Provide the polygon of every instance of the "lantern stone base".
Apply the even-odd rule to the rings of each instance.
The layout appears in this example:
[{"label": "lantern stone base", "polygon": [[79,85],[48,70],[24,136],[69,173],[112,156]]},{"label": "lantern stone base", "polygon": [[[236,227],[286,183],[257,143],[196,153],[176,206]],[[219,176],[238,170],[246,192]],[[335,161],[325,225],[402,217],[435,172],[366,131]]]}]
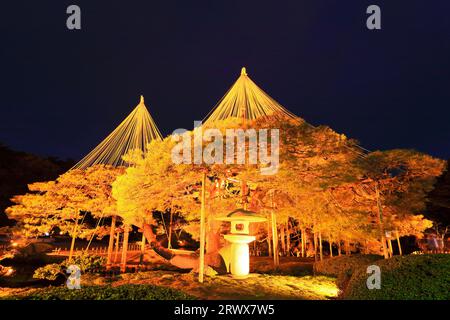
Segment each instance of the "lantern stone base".
[{"label": "lantern stone base", "polygon": [[249,268],[250,264],[249,257],[249,248],[248,244],[256,239],[255,236],[236,234],[229,234],[224,236],[224,239],[230,242],[231,244],[230,270],[233,277],[240,279],[246,278],[249,274]]}]

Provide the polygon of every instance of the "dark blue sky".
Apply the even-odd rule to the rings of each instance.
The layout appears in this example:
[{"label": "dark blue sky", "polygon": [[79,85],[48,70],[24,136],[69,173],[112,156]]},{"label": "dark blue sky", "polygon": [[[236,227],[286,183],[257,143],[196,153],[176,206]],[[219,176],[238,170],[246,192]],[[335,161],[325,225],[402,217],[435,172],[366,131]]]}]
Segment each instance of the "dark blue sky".
[{"label": "dark blue sky", "polygon": [[[412,148],[444,158],[450,158],[450,3],[446,0],[421,0],[372,1],[358,0],[234,1],[69,1],[3,1],[0,13],[0,141],[15,149],[41,154],[79,159],[107,135],[138,103],[140,93],[145,96],[147,105],[160,129],[165,135],[177,128],[192,128],[194,120],[202,119],[237,78],[242,66],[246,66],[250,77],[273,97],[293,112],[314,125],[325,124],[340,132],[357,139],[368,149]],[[370,31],[365,27],[366,9],[369,4],[378,4],[382,10],[382,31]],[[80,5],[82,12],[82,31],[66,30],[66,7],[71,4]]]}]

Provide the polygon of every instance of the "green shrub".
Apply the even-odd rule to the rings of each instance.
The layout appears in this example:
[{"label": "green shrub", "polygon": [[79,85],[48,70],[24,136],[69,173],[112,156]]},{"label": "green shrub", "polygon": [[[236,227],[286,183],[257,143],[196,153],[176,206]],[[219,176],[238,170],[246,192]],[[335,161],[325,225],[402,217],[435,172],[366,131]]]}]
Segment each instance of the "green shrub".
[{"label": "green shrub", "polygon": [[25,296],[18,296],[12,297],[13,299],[26,300],[192,300],[195,298],[178,290],[165,287],[149,285],[123,285],[115,287],[107,286],[85,286],[78,290],[75,289],[71,290],[65,287],[51,287],[35,291],[29,295]]},{"label": "green shrub", "polygon": [[372,262],[382,259],[384,257],[377,255],[367,255],[358,254],[354,255],[335,257],[327,259],[314,263],[314,271],[317,273],[332,276],[337,276],[343,272],[348,272],[358,267],[372,264]]},{"label": "green shrub", "polygon": [[446,254],[435,254],[433,255],[421,255],[397,256],[390,259],[378,261],[374,264],[379,266],[381,270],[381,289],[375,289],[369,290],[366,285],[367,277],[366,268],[362,267],[355,270],[342,296],[345,299],[372,300],[370,299],[399,300],[446,300],[450,299],[450,255]]},{"label": "green shrub", "polygon": [[33,278],[38,279],[44,279],[53,281],[63,274],[63,269],[61,265],[59,264],[49,264],[47,265],[39,268],[34,271]]},{"label": "green shrub", "polygon": [[72,261],[66,260],[59,264],[48,264],[35,270],[32,278],[39,279],[43,279],[53,281],[58,279],[58,276],[66,275],[66,270],[68,266],[73,265],[77,265],[82,273],[96,271],[101,270],[104,266],[107,260],[103,257],[95,255],[90,255],[87,253],[82,253],[82,254],[73,258]]},{"label": "green shrub", "polygon": [[106,263],[106,258],[101,256],[89,254],[88,252],[84,252],[77,256],[73,257],[72,261],[66,260],[62,262],[62,267],[66,268],[71,265],[77,265],[80,269],[82,273],[95,271],[103,269]]},{"label": "green shrub", "polygon": [[367,255],[358,254],[354,255],[335,257],[316,262],[313,267],[316,274],[320,274],[329,276],[333,276],[337,278],[337,284],[340,290],[344,290],[346,285],[353,273],[356,269],[364,267],[365,268],[369,265],[374,264],[374,261],[376,261],[384,258],[378,255]]}]

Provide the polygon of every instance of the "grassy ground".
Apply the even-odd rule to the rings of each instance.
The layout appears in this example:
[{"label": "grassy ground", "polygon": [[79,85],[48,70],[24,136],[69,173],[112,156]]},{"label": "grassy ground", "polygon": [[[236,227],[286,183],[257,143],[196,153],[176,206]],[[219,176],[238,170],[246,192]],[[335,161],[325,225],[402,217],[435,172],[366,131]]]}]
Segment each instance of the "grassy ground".
[{"label": "grassy ground", "polygon": [[[205,277],[204,283],[200,284],[197,280],[197,275],[192,273],[182,274],[172,272],[170,273],[163,271],[151,271],[132,274],[125,274],[120,276],[120,279],[113,281],[112,285],[116,286],[128,284],[149,284],[165,286],[178,289],[200,299],[314,299],[323,299],[332,298],[337,296],[338,290],[335,284],[334,278],[319,276],[320,277],[306,276],[300,277],[280,275],[256,274],[252,274],[246,279],[235,279],[229,275],[209,277]],[[93,279],[94,282],[99,279]]]},{"label": "grassy ground", "polygon": [[[319,276],[305,276],[301,277],[277,275],[257,274],[252,274],[246,279],[235,279],[228,275],[211,277],[206,276],[203,285],[197,281],[197,275],[192,273],[181,273],[162,271],[149,271],[130,274],[123,274],[110,279],[96,275],[83,275],[81,287],[90,289],[95,286],[102,286],[106,289],[110,287],[116,288],[127,287],[131,285],[152,286],[175,289],[198,299],[223,300],[234,299],[244,300],[249,299],[282,299],[321,300],[335,298],[338,292],[334,278]],[[60,290],[36,288],[6,288],[0,289],[0,298],[6,299],[19,296],[42,295],[43,290],[49,291],[44,295],[54,297],[57,292],[61,292],[62,286]],[[80,294],[81,298],[87,294]],[[69,296],[65,293],[63,297]]]},{"label": "grassy ground", "polygon": [[[103,286],[121,287],[131,285],[145,285],[166,287],[179,290],[198,299],[313,299],[318,300],[334,298],[339,294],[334,278],[322,276],[313,277],[311,273],[312,267],[311,261],[294,258],[282,258],[279,270],[274,271],[270,259],[264,257],[252,258],[251,271],[260,273],[253,273],[246,279],[235,279],[229,275],[223,275],[210,277],[206,276],[203,284],[199,284],[196,273],[183,273],[167,270],[159,270],[122,274],[110,277],[93,274],[83,274],[81,280],[82,287]],[[16,295],[29,295],[43,289],[29,288],[0,288],[0,298],[6,298]]]}]

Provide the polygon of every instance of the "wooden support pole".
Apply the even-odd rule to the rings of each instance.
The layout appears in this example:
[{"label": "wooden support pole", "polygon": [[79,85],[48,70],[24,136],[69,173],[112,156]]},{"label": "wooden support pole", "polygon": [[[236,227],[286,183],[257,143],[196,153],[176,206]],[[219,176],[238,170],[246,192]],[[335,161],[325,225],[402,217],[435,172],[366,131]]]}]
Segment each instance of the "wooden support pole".
[{"label": "wooden support pole", "polygon": [[141,244],[140,248],[142,253],[145,253],[145,249],[146,241],[145,235],[146,234],[142,233],[142,237]]},{"label": "wooden support pole", "polygon": [[272,231],[273,251],[274,267],[276,270],[279,266],[279,259],[278,242],[278,238],[277,225],[276,216],[274,210],[273,192],[270,194],[271,198],[271,215]]},{"label": "wooden support pole", "polygon": [[116,223],[116,215],[112,216],[110,231],[109,237],[109,241],[107,253],[107,260],[106,269],[109,270],[111,269],[112,260],[112,256],[114,244],[115,225]]},{"label": "wooden support pole", "polygon": [[124,272],[126,271],[127,259],[128,244],[129,234],[129,227],[130,226],[126,225],[124,227],[124,233],[122,247],[121,266],[120,270],[122,271],[120,272]]},{"label": "wooden support pole", "polygon": [[272,239],[271,224],[271,220],[269,217],[267,220],[267,235],[268,253],[268,254],[270,258],[273,254],[272,249],[272,243],[271,245]]},{"label": "wooden support pole", "polygon": [[329,240],[329,247],[330,253],[330,257],[333,257],[333,249],[332,242],[333,241]]},{"label": "wooden support pole", "polygon": [[402,249],[400,239],[398,230],[396,230],[396,237],[399,251],[399,255],[402,256]]},{"label": "wooden support pole", "polygon": [[391,257],[393,257],[393,250],[392,241],[389,237],[388,241],[388,245],[390,256]]},{"label": "wooden support pole", "polygon": [[338,243],[338,256],[341,256],[342,255],[341,244],[341,240],[338,240],[337,245]]},{"label": "wooden support pole", "polygon": [[306,229],[302,229],[301,232],[301,254],[303,258],[306,256],[306,250],[305,252],[306,243]]},{"label": "wooden support pole", "polygon": [[279,267],[278,238],[277,226],[276,217],[274,210],[271,210],[272,233],[273,247],[273,251],[274,267],[277,268]]},{"label": "wooden support pole", "polygon": [[75,246],[75,242],[77,234],[78,222],[78,217],[77,215],[74,227],[72,233],[72,237],[71,244],[69,252],[69,257],[68,259],[70,263],[72,260],[73,255]]},{"label": "wooden support pole", "polygon": [[119,250],[120,240],[120,233],[119,230],[116,234],[116,239],[115,250],[114,259],[114,263],[117,263],[118,254]]},{"label": "wooden support pole", "polygon": [[169,223],[168,238],[168,249],[172,249],[172,231],[173,215],[173,211],[172,213],[173,208],[171,208],[170,213]]},{"label": "wooden support pole", "polygon": [[198,279],[200,283],[203,283],[204,279],[204,273],[205,251],[205,240],[206,236],[205,213],[205,191],[206,177],[206,173],[202,173],[202,182],[201,201],[200,224],[200,247],[199,270],[199,277]]}]

